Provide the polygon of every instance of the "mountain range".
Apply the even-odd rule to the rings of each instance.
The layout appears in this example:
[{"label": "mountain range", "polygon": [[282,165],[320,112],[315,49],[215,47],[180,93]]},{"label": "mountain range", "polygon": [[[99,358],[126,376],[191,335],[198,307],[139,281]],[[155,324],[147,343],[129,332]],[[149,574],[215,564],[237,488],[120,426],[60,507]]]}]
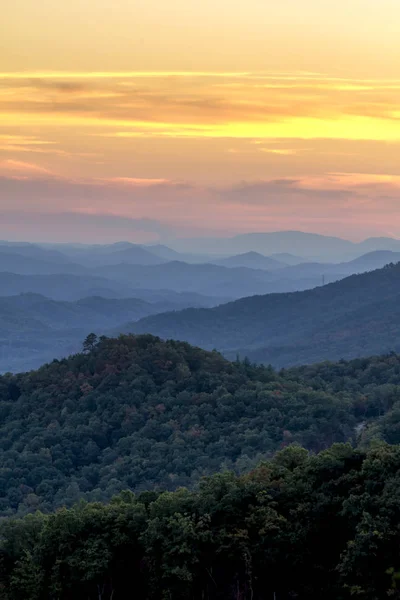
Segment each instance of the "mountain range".
[{"label": "mountain range", "polygon": [[[124,242],[98,246],[46,245],[0,242],[0,371],[29,370],[54,357],[59,357],[77,351],[83,338],[92,330],[100,333],[133,331],[152,332],[165,337],[185,339],[209,349],[216,347],[230,357],[247,355],[253,360],[284,366],[328,358],[350,357],[397,348],[396,295],[387,295],[378,271],[356,281],[361,293],[354,293],[349,275],[366,272],[400,260],[400,252],[376,250],[346,261],[328,262],[304,261],[298,254],[277,252],[269,257],[254,250],[230,256],[219,254],[182,254],[164,245],[144,246]],[[299,237],[315,244],[322,240],[305,234],[287,232],[283,237]],[[327,246],[339,243],[319,236]],[[397,240],[388,240],[395,248]]]},{"label": "mountain range", "polygon": [[325,360],[332,360],[400,350],[400,264],[392,264],[381,269],[358,275],[353,275],[338,282],[302,292],[256,296],[245,298],[209,309],[187,309],[180,312],[161,314],[143,319],[127,329],[138,333],[152,333],[166,339],[170,338],[184,340],[207,349],[217,348],[231,358],[238,354],[259,362],[270,363],[278,367]]},{"label": "mountain range", "polygon": [[[154,256],[161,262],[174,260],[192,263],[217,261],[232,256],[254,252],[271,257],[286,264],[295,264],[293,260],[321,262],[346,262],[367,253],[379,250],[387,250],[400,253],[400,240],[392,237],[372,237],[359,242],[350,241],[342,238],[298,231],[279,231],[275,232],[246,233],[226,238],[205,238],[171,239],[168,246],[161,244],[136,244],[129,242],[119,242],[112,244],[85,245],[81,244],[32,244],[0,241],[0,246],[12,248],[14,252],[18,247],[20,253],[29,252],[34,245],[42,250],[35,250],[35,257],[50,261],[50,254],[45,255],[43,251],[51,252],[53,259],[61,259],[60,254],[74,262],[87,261],[96,263],[100,256],[109,257],[116,254],[115,260],[121,259],[136,264],[154,264]],[[111,257],[104,260],[113,260]]]},{"label": "mountain range", "polygon": [[174,249],[183,252],[190,248],[192,252],[203,252],[206,247],[208,253],[232,255],[254,251],[269,256],[281,253],[288,253],[300,256],[307,260],[335,262],[352,260],[363,254],[377,250],[390,250],[396,252],[400,252],[400,240],[387,237],[377,237],[369,238],[360,242],[355,242],[336,237],[296,231],[280,231],[276,232],[245,233],[228,238],[203,238],[174,240],[170,244]]},{"label": "mountain range", "polygon": [[298,258],[289,255],[288,260],[297,263],[290,266],[281,260],[265,256],[253,251],[229,257],[209,260],[214,262],[187,263],[181,260],[170,261],[157,257],[141,247],[123,244],[113,245],[112,250],[104,247],[78,251],[83,255],[69,257],[51,249],[43,249],[34,245],[0,245],[0,296],[25,292],[39,293],[57,299],[72,300],[92,295],[100,295],[106,297],[142,297],[143,292],[167,290],[173,293],[193,293],[215,299],[214,304],[251,295],[305,290],[340,279],[348,275],[381,267],[390,262],[398,262],[400,254],[389,251],[374,251],[351,261],[334,263],[298,262]]}]

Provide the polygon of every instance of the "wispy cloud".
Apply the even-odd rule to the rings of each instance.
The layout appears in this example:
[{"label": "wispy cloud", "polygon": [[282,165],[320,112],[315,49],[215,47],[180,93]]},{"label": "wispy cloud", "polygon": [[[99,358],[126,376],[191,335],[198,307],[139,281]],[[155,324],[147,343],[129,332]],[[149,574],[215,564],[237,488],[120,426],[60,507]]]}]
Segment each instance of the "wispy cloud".
[{"label": "wispy cloud", "polygon": [[155,79],[176,77],[193,79],[194,78],[244,78],[252,75],[248,72],[225,72],[203,71],[82,71],[46,71],[20,72],[0,72],[0,79],[9,80],[50,80],[59,79],[63,80],[72,79],[83,80],[92,79]]},{"label": "wispy cloud", "polygon": [[168,179],[147,179],[143,178],[121,177],[112,177],[110,178],[101,178],[96,180],[96,182],[112,185],[119,184],[130,186],[138,186],[145,187],[157,185],[163,185],[171,183]]},{"label": "wispy cloud", "polygon": [[34,136],[26,136],[7,134],[0,134],[0,143],[10,143],[16,146],[28,146],[30,147],[38,145],[42,146],[43,145],[50,145],[56,143],[54,142],[40,139]]},{"label": "wispy cloud", "polygon": [[260,151],[269,154],[274,154],[278,155],[289,156],[297,154],[299,150],[287,148],[260,148]]},{"label": "wispy cloud", "polygon": [[11,123],[26,127],[31,126],[96,129],[100,135],[120,137],[136,137],[147,135],[162,137],[223,138],[281,138],[321,139],[400,140],[400,120],[397,116],[399,81],[377,80],[353,80],[313,74],[178,72],[85,72],[79,73],[58,72],[0,73],[0,84],[7,93],[4,97],[0,95],[0,123],[3,127]]},{"label": "wispy cloud", "polygon": [[31,175],[45,175],[47,176],[51,174],[49,170],[39,165],[22,161],[10,159],[5,159],[7,160],[0,161],[0,169],[3,173],[14,172]]},{"label": "wispy cloud", "polygon": [[397,178],[400,147],[400,122],[398,106],[400,79],[384,79],[333,77],[318,73],[296,72],[205,72],[170,71],[86,72],[30,72],[0,73],[0,206],[5,210],[35,206],[38,212],[62,212],[66,205],[79,214],[101,214],[130,219],[154,219],[193,231],[197,228],[236,231],[261,227],[294,227],[297,219],[312,228],[330,219],[331,227],[345,219],[344,227],[382,231],[398,221],[399,182]]}]

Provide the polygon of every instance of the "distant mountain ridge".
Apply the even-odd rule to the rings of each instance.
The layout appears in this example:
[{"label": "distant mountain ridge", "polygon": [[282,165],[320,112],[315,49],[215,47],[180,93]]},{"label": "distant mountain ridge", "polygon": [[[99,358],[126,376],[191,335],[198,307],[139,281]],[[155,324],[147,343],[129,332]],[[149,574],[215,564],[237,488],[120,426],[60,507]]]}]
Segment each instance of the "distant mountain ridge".
[{"label": "distant mountain ridge", "polygon": [[116,299],[108,299],[100,297],[87,297],[74,302],[56,301],[39,294],[28,293],[10,297],[0,297],[0,314],[1,332],[11,324],[5,316],[13,314],[13,326],[17,323],[18,319],[30,318],[42,323],[44,327],[50,327],[61,330],[70,327],[79,328],[83,330],[99,327],[104,327],[104,323],[110,324],[122,322],[127,314],[131,314],[133,319],[137,319],[147,314],[152,314],[162,311],[165,307],[173,309],[177,306],[168,302],[152,304],[138,298]]},{"label": "distant mountain ridge", "polygon": [[243,254],[228,257],[223,259],[210,261],[214,264],[231,268],[244,267],[255,269],[270,270],[274,270],[283,268],[288,265],[283,262],[253,251],[250,251]]},{"label": "distant mountain ridge", "polygon": [[188,309],[180,312],[163,314],[143,319],[127,330],[137,333],[152,333],[167,339],[181,339],[208,349],[216,348],[231,357],[238,352],[255,360],[283,366],[303,363],[354,357],[400,349],[400,310],[396,308],[400,301],[400,263],[358,275],[354,275],[335,283],[302,292],[248,297],[210,309]]},{"label": "distant mountain ridge", "polygon": [[201,297],[186,295],[175,295],[175,300],[159,297],[152,302],[139,298],[106,298],[97,296],[87,297],[74,301],[58,301],[44,296],[38,293],[26,293],[21,295],[0,297],[0,372],[21,370],[26,371],[39,366],[50,359],[67,355],[80,349],[81,343],[90,331],[104,333],[131,320],[136,320],[155,313],[176,310],[196,304],[200,305]]},{"label": "distant mountain ridge", "polygon": [[301,263],[304,263],[306,259],[303,257],[297,256],[293,254],[286,252],[282,252],[284,253],[275,253],[270,255],[269,257],[276,260],[281,263],[283,263],[289,266],[294,266]]},{"label": "distant mountain ridge", "polygon": [[269,256],[281,253],[288,253],[303,257],[309,260],[336,262],[350,260],[368,252],[378,250],[385,250],[400,251],[400,240],[393,238],[369,238],[361,242],[353,242],[342,238],[298,231],[279,231],[273,232],[247,233],[225,238],[199,238],[188,240],[175,240],[169,244],[175,249],[182,252],[190,247],[192,252],[201,252],[205,247],[210,252],[234,255],[253,251]]},{"label": "distant mountain ridge", "polygon": [[33,274],[40,275],[45,275],[65,273],[78,275],[86,272],[85,267],[79,264],[62,260],[58,262],[55,260],[44,260],[41,256],[37,257],[34,252],[21,253],[15,252],[0,246],[0,272],[11,272],[29,275]]},{"label": "distant mountain ridge", "polygon": [[[297,257],[292,258],[292,266],[254,251],[224,258],[210,258],[208,262],[187,262],[180,260],[167,260],[153,255],[141,247],[125,243],[111,245],[111,250],[107,247],[93,247],[89,250],[73,249],[71,255],[60,260],[57,251],[39,249],[37,254],[33,245],[0,245],[0,295],[10,295],[22,292],[35,292],[60,300],[72,300],[91,295],[98,295],[106,297],[137,297],[138,292],[168,290],[172,293],[188,293],[220,299],[213,304],[257,294],[280,293],[306,290],[327,283],[339,280],[351,274],[381,267],[388,263],[399,260],[400,254],[389,251],[374,251],[351,261],[334,263],[308,262],[299,262]],[[27,276],[24,281],[11,274]],[[50,260],[44,260],[46,253],[50,253]]]},{"label": "distant mountain ridge", "polygon": [[[167,288],[182,292],[189,291],[209,295],[234,298],[257,293],[268,293],[276,291],[276,284],[268,271],[257,269],[251,269],[247,267],[228,267],[210,263],[190,264],[179,261],[172,261],[164,264],[148,266],[138,265],[126,265],[122,264],[98,267],[94,272],[99,276],[109,279],[113,279],[138,288],[144,287],[148,289]],[[290,282],[282,282],[285,290],[292,289]]]},{"label": "distant mountain ridge", "polygon": [[[322,262],[346,262],[369,252],[384,250],[400,252],[400,240],[392,237],[370,237],[358,243],[338,237],[293,230],[285,231],[246,233],[223,238],[209,237],[184,239],[184,238],[169,239],[168,246],[162,243],[143,244],[126,241],[109,244],[39,244],[0,242],[0,246],[5,245],[16,250],[17,246],[24,251],[23,247],[39,247],[44,250],[62,254],[79,262],[78,257],[89,253],[96,257],[127,251],[127,255],[132,254],[133,264],[138,264],[139,258],[134,258],[135,250],[139,254],[144,251],[162,260],[176,260],[191,263],[214,261],[250,252],[255,252],[289,264],[293,264],[293,255],[295,261],[299,258],[303,260]],[[145,254],[150,264],[154,259]],[[283,259],[286,253],[288,260]]]},{"label": "distant mountain ridge", "polygon": [[50,262],[61,263],[69,262],[68,257],[59,250],[43,248],[39,245],[30,243],[13,243],[2,241],[0,241],[0,253],[4,252],[13,254],[42,260],[48,263]]},{"label": "distant mountain ridge", "polygon": [[77,262],[86,267],[91,267],[101,265],[126,264],[132,264],[149,265],[160,264],[167,261],[165,259],[141,245],[133,244],[126,242],[122,242],[116,244],[100,246],[92,246],[81,248],[63,248],[64,255],[72,262]]}]

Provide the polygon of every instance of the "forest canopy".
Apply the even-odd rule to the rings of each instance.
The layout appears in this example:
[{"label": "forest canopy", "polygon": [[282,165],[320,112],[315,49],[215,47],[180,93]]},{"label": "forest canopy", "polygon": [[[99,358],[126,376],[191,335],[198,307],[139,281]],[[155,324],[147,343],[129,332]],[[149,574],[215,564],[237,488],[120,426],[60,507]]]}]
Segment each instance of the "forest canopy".
[{"label": "forest canopy", "polygon": [[145,600],[290,600],[334,600],[400,598],[400,447],[379,443],[366,452],[354,449],[348,444],[338,444],[316,455],[294,446],[283,449],[270,461],[265,461],[248,474],[238,477],[231,473],[221,473],[202,480],[195,491],[180,489],[174,492],[120,493],[108,504],[82,502],[70,509],[62,509],[50,515],[39,513],[5,521],[1,528],[0,563],[0,599],[5,600],[39,600],[53,598],[61,600],[119,600],[130,598]]},{"label": "forest canopy", "polygon": [[127,488],[137,493],[149,490],[174,490],[181,486],[193,488],[203,476],[230,469],[238,474],[247,472],[282,448],[297,443],[315,454],[337,442],[368,447],[372,440],[381,439],[393,444],[400,443],[400,357],[393,355],[336,363],[329,363],[278,372],[269,367],[251,365],[248,361],[229,362],[216,352],[207,352],[186,344],[145,335],[91,340],[86,352],[46,365],[37,371],[0,377],[0,512],[2,516],[22,515],[40,510],[47,513],[61,506],[71,507],[79,500],[106,501]]}]

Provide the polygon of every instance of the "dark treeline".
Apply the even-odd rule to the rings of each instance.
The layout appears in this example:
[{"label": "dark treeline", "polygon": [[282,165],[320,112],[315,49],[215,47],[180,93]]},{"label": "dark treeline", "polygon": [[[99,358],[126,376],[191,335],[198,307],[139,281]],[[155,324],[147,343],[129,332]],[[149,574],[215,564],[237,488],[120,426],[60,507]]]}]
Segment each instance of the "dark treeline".
[{"label": "dark treeline", "polygon": [[39,513],[5,521],[1,528],[0,573],[0,600],[117,600],[130,598],[161,600],[343,600],[353,598],[372,600],[400,598],[400,447],[378,442],[366,452],[352,448],[350,444],[338,444],[314,456],[296,445],[286,448],[248,474],[239,477],[231,473],[221,473],[201,481],[197,490],[178,489],[174,492],[144,492],[136,496],[130,492],[122,492],[108,504],[79,502],[75,507],[46,515]]}]

